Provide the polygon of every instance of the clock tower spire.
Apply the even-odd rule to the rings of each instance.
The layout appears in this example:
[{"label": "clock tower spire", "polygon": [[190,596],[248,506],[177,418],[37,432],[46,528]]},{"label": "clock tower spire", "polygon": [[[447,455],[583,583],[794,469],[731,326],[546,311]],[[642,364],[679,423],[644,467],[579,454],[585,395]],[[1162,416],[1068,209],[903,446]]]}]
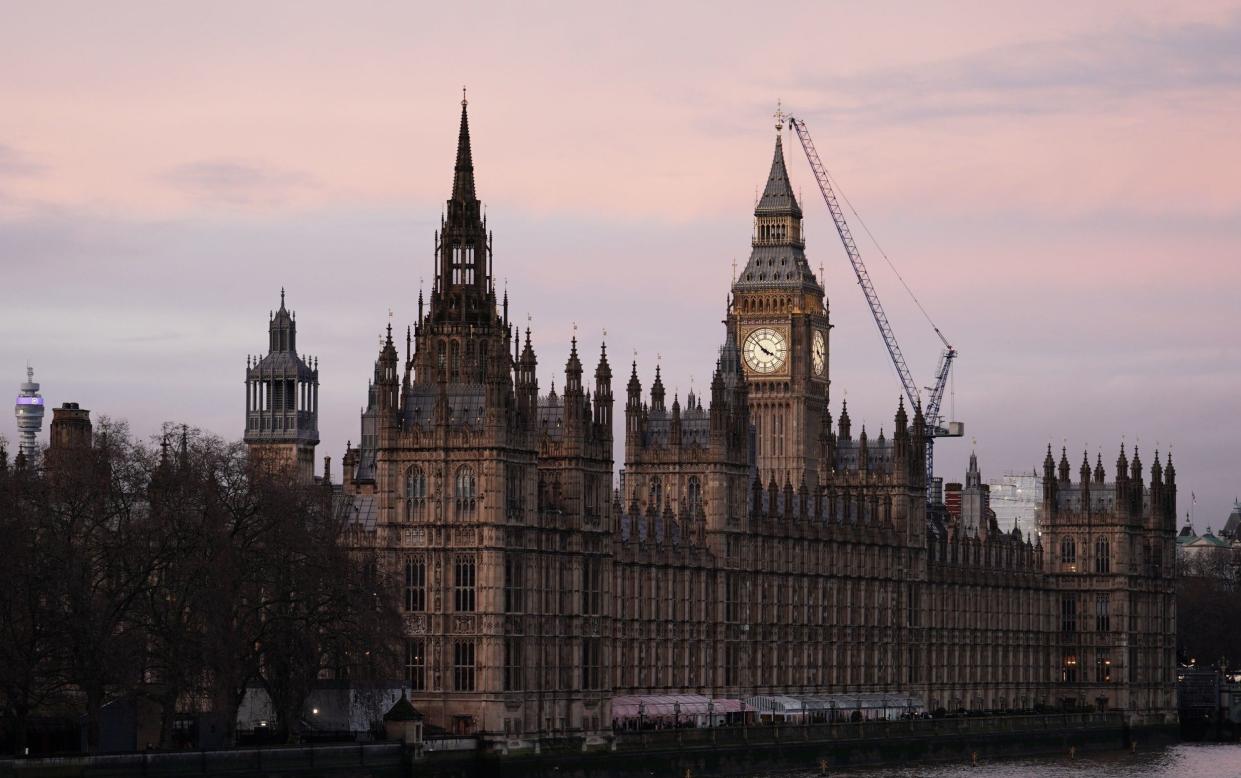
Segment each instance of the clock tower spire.
[{"label": "clock tower spire", "polygon": [[795,484],[803,478],[812,489],[818,483],[818,435],[828,396],[828,334],[830,327],[824,288],[806,260],[802,209],[792,187],[785,161],[781,135],[784,125],[783,111],[777,108],[775,146],[767,181],[754,210],[750,258],[733,285],[726,324],[741,349],[742,364],[749,385],[750,417],[755,429],[756,460],[759,472],[785,473]]}]

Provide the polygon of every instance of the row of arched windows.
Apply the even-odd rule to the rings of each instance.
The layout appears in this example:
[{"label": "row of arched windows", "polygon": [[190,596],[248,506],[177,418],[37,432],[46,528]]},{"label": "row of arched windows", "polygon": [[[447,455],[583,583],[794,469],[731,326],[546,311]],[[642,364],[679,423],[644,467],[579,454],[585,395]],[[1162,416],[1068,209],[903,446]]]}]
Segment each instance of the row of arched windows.
[{"label": "row of arched windows", "polygon": [[[1106,538],[1100,538],[1095,541],[1094,555],[1094,573],[1110,573],[1110,544]],[[1066,537],[1061,540],[1060,553],[1061,565],[1070,567],[1076,572],[1077,554],[1077,543],[1072,537]]]},{"label": "row of arched windows", "polygon": [[440,339],[436,345],[436,365],[439,370],[446,371],[447,381],[468,382],[478,382],[482,380],[489,357],[489,344],[485,341],[481,341],[476,344],[474,340],[466,340],[464,346],[464,359],[461,341],[457,339]]},{"label": "row of arched windows", "polygon": [[759,240],[784,240],[788,239],[788,225],[783,224],[758,225],[758,236]]},{"label": "row of arched windows", "polygon": [[[404,494],[406,509],[406,519],[413,520],[425,517],[428,493],[426,475],[420,466],[410,466],[405,475]],[[464,465],[457,469],[454,479],[453,496],[454,504],[458,517],[472,514],[477,502],[477,479],[472,466]]]},{"label": "row of arched windows", "polygon": [[790,298],[748,298],[742,301],[740,305],[741,310],[749,312],[774,311],[784,311],[791,307],[792,302]]},{"label": "row of arched windows", "polygon": [[[686,505],[691,515],[697,514],[702,508],[702,488],[700,479],[696,476],[689,476],[686,488]],[[660,478],[656,476],[650,479],[649,486],[648,506],[657,509],[662,509],[663,501],[663,486]]]}]

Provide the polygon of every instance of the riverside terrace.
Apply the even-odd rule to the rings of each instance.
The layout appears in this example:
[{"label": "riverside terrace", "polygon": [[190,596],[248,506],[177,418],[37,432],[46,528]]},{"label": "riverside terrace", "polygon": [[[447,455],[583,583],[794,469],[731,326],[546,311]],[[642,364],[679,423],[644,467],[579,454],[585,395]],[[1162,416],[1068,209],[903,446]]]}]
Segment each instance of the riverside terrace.
[{"label": "riverside terrace", "polygon": [[619,733],[611,745],[597,751],[587,750],[582,737],[566,737],[547,742],[541,752],[477,751],[472,738],[431,739],[421,744],[377,743],[146,753],[0,761],[0,778],[144,775],[148,776],[237,775],[402,776],[490,776],[502,769],[506,778],[531,778],[569,769],[581,777],[675,775],[751,774],[759,769],[890,764],[986,760],[1010,757],[1152,747],[1175,738],[1174,730],[1156,727],[1130,728],[1120,712],[861,721],[817,724],[737,724],[704,728],[679,728]]},{"label": "riverside terrace", "polygon": [[621,695],[613,698],[611,710],[613,729],[679,728],[685,726],[708,727],[731,723],[827,723],[843,721],[890,720],[927,717],[922,699],[911,694],[893,693],[874,693],[791,695],[758,695],[742,699],[718,698],[689,694],[663,695]]}]

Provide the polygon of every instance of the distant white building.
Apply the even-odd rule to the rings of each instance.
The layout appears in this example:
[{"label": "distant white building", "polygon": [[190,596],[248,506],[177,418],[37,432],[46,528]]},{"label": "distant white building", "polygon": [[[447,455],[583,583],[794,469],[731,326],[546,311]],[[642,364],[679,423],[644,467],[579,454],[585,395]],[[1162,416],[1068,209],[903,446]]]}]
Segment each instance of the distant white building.
[{"label": "distant white building", "polygon": [[1002,478],[988,482],[990,493],[990,508],[994,512],[999,529],[1003,532],[1011,532],[1016,526],[1025,536],[1037,531],[1037,514],[1042,498],[1043,485],[1041,476],[1032,471],[1027,473],[1006,473]]}]

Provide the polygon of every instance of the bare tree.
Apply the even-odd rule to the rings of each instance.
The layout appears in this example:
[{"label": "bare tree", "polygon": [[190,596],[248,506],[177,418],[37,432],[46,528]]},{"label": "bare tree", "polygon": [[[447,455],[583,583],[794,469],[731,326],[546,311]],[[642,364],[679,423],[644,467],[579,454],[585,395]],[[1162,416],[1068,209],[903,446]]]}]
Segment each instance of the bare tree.
[{"label": "bare tree", "polygon": [[102,419],[94,447],[48,452],[46,465],[47,499],[42,502],[39,523],[45,533],[41,550],[56,575],[49,592],[57,604],[57,635],[65,652],[66,679],[85,697],[87,720],[87,745],[91,751],[98,749],[100,710],[110,694],[134,689],[143,676],[144,638],[135,610],[151,584],[156,565],[149,546],[150,514],[146,498],[147,471],[141,451],[130,438],[126,425]]},{"label": "bare tree", "polygon": [[395,678],[395,640],[400,624],[392,587],[379,580],[374,560],[352,554],[341,542],[343,524],[331,487],[302,482],[289,473],[249,460],[245,447],[187,428],[169,429],[150,446],[132,440],[125,425],[102,420],[92,445],[48,451],[43,470],[10,468],[0,456],[0,545],[7,553],[0,571],[0,691],[6,715],[20,724],[58,693],[79,700],[87,715],[87,748],[98,749],[102,706],[119,695],[140,694],[156,702],[162,711],[160,744],[171,746],[177,713],[186,706],[205,703],[227,720],[231,737],[246,691],[257,684],[266,689],[278,712],[280,729],[290,738],[298,736],[302,706],[318,678]]},{"label": "bare tree", "polygon": [[1241,662],[1241,602],[1238,598],[1238,580],[1236,560],[1230,548],[1198,553],[1179,561],[1176,585],[1178,646],[1183,660],[1195,660],[1202,666],[1221,665],[1229,667]]},{"label": "bare tree", "polygon": [[57,696],[65,686],[56,628],[55,603],[46,596],[53,584],[55,572],[41,552],[42,534],[36,508],[43,503],[45,483],[38,473],[32,472],[16,477],[9,468],[5,449],[0,445],[0,548],[4,549],[4,564],[0,565],[0,696],[6,716],[13,722],[13,753],[19,755],[25,753],[28,721],[31,714]]},{"label": "bare tree", "polygon": [[314,683],[322,677],[353,678],[393,677],[395,666],[394,638],[398,633],[398,612],[389,587],[380,586],[376,578],[376,567],[369,559],[352,555],[341,543],[343,524],[335,511],[331,490],[296,484],[276,476],[267,478],[262,485],[264,509],[272,513],[273,538],[280,542],[266,546],[267,593],[266,630],[262,644],[260,679],[277,712],[279,732],[287,739],[297,739],[301,728],[300,714]]},{"label": "bare tree", "polygon": [[227,555],[227,516],[218,499],[218,474],[229,467],[228,459],[239,454],[219,439],[183,426],[178,430],[166,424],[157,459],[150,467],[149,502],[152,521],[150,550],[155,562],[155,575],[142,603],[141,618],[147,637],[148,656],[146,692],[161,708],[160,746],[172,747],[176,714],[188,704],[199,708],[210,687],[206,644],[210,637],[211,598],[216,595],[210,580],[217,573],[221,556]]}]

